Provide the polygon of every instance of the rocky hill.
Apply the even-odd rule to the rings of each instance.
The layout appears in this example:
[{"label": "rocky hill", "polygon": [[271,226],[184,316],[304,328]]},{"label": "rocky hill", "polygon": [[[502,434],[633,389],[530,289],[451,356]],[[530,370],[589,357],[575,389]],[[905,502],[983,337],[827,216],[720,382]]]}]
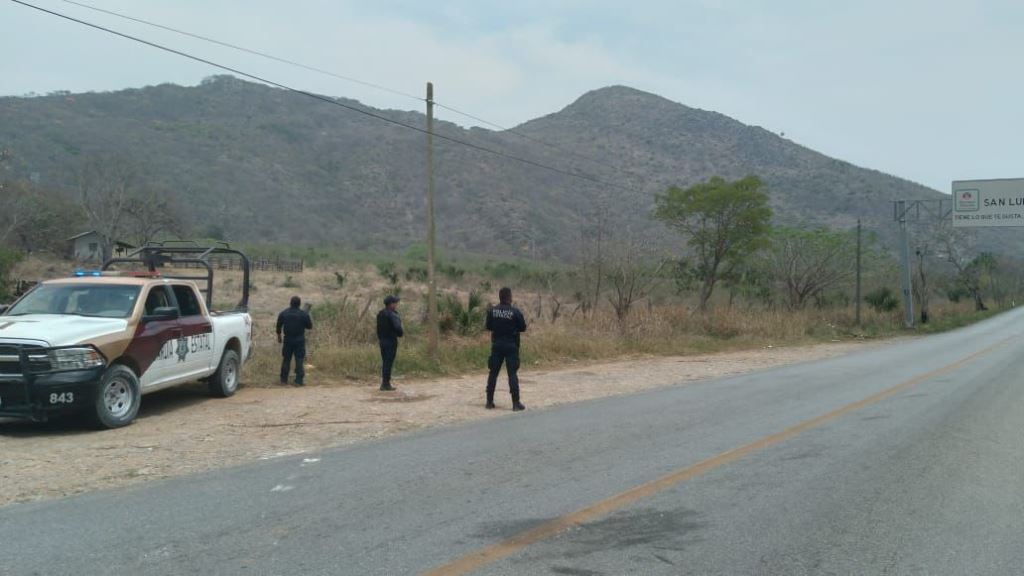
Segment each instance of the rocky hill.
[{"label": "rocky hill", "polygon": [[[58,193],[73,194],[75,169],[85,158],[120,158],[139,166],[146,184],[172,197],[195,234],[221,230],[228,239],[380,249],[400,248],[422,240],[425,187],[425,135],[280,89],[220,76],[193,87],[166,85],[113,92],[0,98],[0,143],[15,159],[12,170]],[[562,110],[504,132],[438,122],[437,133],[609,182],[613,187],[570,177],[438,139],[435,151],[439,242],[448,249],[549,258],[570,256],[597,200],[605,201],[615,226],[657,231],[647,218],[654,194],[671,185],[685,186],[717,174],[729,178],[755,174],[764,180],[778,221],[850,227],[859,216],[885,237],[891,236],[891,199],[938,198],[940,193],[912,182],[830,158],[764,130],[713,112],[695,109],[628,87],[615,86],[589,92]],[[337,100],[417,127],[426,125],[422,113],[372,109],[352,100]]]}]

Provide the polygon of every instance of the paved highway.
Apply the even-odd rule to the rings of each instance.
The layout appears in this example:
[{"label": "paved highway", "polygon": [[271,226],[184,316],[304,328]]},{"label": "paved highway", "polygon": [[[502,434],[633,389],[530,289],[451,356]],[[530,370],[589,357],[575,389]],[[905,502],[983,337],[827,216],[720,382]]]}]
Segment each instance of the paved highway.
[{"label": "paved highway", "polygon": [[525,413],[363,445],[65,499],[0,508],[0,574],[548,574],[580,576],[630,574],[898,574],[1003,575],[1024,573],[1024,337],[1023,309],[950,333],[897,343],[847,356],[747,375]]}]

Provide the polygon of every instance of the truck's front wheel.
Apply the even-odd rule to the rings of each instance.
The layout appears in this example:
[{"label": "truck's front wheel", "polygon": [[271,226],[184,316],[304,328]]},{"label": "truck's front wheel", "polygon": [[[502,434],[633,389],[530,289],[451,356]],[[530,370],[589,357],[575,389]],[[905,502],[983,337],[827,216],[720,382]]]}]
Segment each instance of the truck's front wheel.
[{"label": "truck's front wheel", "polygon": [[120,427],[130,424],[135,418],[139,409],[141,397],[139,380],[132,370],[124,365],[116,364],[109,367],[102,377],[97,390],[92,417],[93,423],[97,428],[108,429]]},{"label": "truck's front wheel", "polygon": [[227,397],[231,396],[236,392],[239,382],[240,361],[238,353],[233,350],[229,349],[224,352],[218,370],[209,378],[209,387],[211,394],[217,397]]}]

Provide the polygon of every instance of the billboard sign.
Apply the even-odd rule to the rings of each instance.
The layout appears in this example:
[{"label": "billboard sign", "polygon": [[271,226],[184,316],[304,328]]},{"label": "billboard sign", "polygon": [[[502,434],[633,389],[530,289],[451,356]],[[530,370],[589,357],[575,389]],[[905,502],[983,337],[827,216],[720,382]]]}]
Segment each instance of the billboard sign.
[{"label": "billboard sign", "polygon": [[952,218],[954,227],[1005,227],[1024,226],[1024,179],[994,179],[990,180],[974,180],[952,181],[953,206]]}]

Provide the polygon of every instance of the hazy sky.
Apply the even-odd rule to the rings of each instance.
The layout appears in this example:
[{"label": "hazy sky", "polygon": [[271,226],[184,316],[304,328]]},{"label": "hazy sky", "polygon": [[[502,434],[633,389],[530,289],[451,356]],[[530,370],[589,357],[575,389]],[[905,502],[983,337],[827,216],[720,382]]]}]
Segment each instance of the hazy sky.
[{"label": "hazy sky", "polygon": [[[1024,130],[1022,50],[1018,34],[1024,18],[1024,3],[1017,0],[763,0],[584,1],[580,0],[351,1],[341,0],[81,0],[89,4],[234,43],[405,92],[422,95],[426,80],[435,82],[436,100],[508,127],[559,110],[589,90],[618,83],[653,92],[689,106],[718,111],[748,124],[761,126],[823,153],[948,191],[952,179],[1024,177],[1019,138]],[[194,84],[221,71],[25,8],[9,0],[0,0],[0,95],[41,94],[56,90],[104,91],[163,83]],[[296,69],[80,8],[60,0],[25,0],[35,4],[156,41],[307,90],[353,98],[375,107],[421,109],[417,101]],[[475,122],[441,111],[441,117],[467,126]]]}]

